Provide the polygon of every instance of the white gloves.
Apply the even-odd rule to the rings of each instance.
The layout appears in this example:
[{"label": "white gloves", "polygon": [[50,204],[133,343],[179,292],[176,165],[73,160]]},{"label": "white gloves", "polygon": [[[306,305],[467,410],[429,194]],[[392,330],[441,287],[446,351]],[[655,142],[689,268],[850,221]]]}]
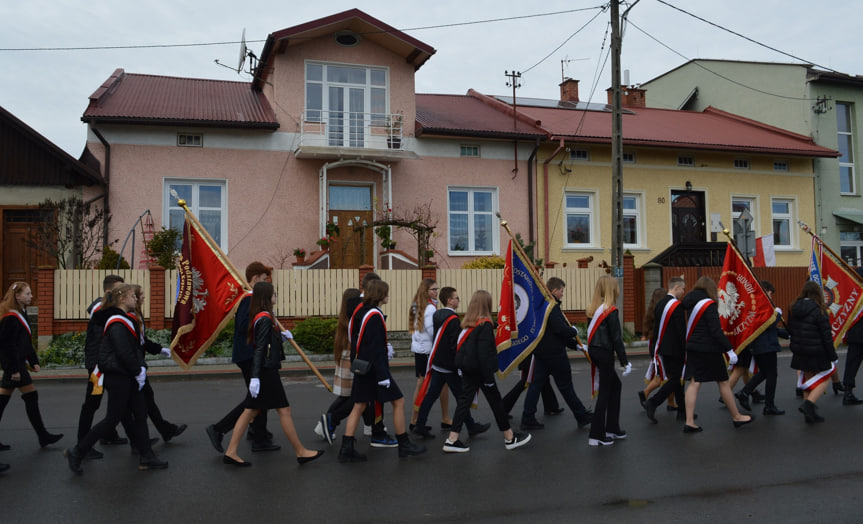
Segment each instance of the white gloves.
[{"label": "white gloves", "polygon": [[142,366],[138,375],[134,376],[139,386],[138,390],[140,391],[144,387],[146,380],[146,368]]},{"label": "white gloves", "polygon": [[783,314],[782,309],[778,307],[777,308],[776,306],[775,311],[780,317]]},{"label": "white gloves", "polygon": [[738,357],[736,353],[732,350],[731,350],[726,353],[729,361],[729,365],[734,366],[738,361]]},{"label": "white gloves", "polygon": [[491,383],[487,383],[489,384],[484,383],[483,385],[488,388],[494,387],[495,385],[495,383],[493,382]]},{"label": "white gloves", "polygon": [[161,350],[161,354],[167,357],[170,357],[171,355],[171,349],[166,347],[163,347]]},{"label": "white gloves", "polygon": [[249,385],[249,391],[252,397],[256,399],[260,392],[260,378],[251,378]]},{"label": "white gloves", "polygon": [[284,342],[284,340],[293,339],[293,335],[292,334],[289,330],[285,329],[285,330],[281,332],[282,338]]},{"label": "white gloves", "polygon": [[580,344],[579,346],[578,344],[578,349],[585,353],[586,355],[588,352],[588,348],[586,345],[582,344]]},{"label": "white gloves", "polygon": [[622,372],[622,376],[628,376],[632,371],[632,366],[631,362],[628,362],[624,367]]},{"label": "white gloves", "polygon": [[391,380],[389,378],[377,382],[378,385],[382,387],[389,388],[391,384]]},{"label": "white gloves", "polygon": [[387,355],[389,360],[391,360],[394,356],[394,350],[393,346],[389,343],[387,343]]}]

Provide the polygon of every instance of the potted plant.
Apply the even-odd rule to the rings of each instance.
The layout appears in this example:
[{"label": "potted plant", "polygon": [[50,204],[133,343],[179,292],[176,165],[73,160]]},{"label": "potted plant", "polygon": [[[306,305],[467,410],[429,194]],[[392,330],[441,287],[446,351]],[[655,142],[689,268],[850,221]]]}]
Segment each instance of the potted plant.
[{"label": "potted plant", "polygon": [[332,243],[334,242],[335,238],[330,236],[325,236],[316,241],[316,243],[323,251],[327,251]]},{"label": "potted plant", "polygon": [[386,125],[387,131],[387,144],[390,149],[400,149],[401,145],[403,116],[401,112],[397,112],[388,116]]},{"label": "potted plant", "polygon": [[304,263],[304,259],[306,255],[306,253],[305,249],[299,247],[294,249],[293,254],[296,258],[296,265],[301,265]]}]

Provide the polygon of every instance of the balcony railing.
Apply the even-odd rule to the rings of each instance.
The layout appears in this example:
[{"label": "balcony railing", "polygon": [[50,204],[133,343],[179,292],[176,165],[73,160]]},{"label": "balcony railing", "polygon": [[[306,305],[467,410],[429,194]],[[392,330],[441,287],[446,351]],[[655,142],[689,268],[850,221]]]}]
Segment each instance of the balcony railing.
[{"label": "balcony railing", "polygon": [[404,150],[403,133],[403,115],[399,113],[363,113],[340,111],[326,111],[313,110],[302,113],[300,147],[320,147],[392,150]]}]

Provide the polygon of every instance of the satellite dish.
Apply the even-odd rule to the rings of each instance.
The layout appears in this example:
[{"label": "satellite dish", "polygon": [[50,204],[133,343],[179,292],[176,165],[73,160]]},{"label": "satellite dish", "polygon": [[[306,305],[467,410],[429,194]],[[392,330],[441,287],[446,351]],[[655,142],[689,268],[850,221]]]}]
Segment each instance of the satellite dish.
[{"label": "satellite dish", "polygon": [[237,69],[238,75],[242,71],[245,61],[247,54],[247,50],[245,34],[245,27],[242,32],[238,64]]}]

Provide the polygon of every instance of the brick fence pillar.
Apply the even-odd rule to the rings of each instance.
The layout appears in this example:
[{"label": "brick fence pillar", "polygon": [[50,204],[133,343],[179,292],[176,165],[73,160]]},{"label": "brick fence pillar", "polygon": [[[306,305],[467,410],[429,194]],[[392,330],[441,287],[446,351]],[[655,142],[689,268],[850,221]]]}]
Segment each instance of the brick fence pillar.
[{"label": "brick fence pillar", "polygon": [[39,349],[46,347],[53,337],[54,331],[54,292],[55,270],[54,266],[40,266],[37,271],[37,279],[39,286],[39,295],[37,298],[38,313],[37,318],[37,337]]},{"label": "brick fence pillar", "polygon": [[634,297],[634,293],[643,293],[643,290],[639,290],[635,289],[634,256],[630,254],[624,254],[623,260],[624,280],[624,285],[625,289],[621,290],[623,295],[624,323],[633,327],[636,317],[640,313],[634,310],[636,302]]},{"label": "brick fence pillar", "polygon": [[437,282],[437,265],[426,265],[421,268],[422,274],[422,279],[429,279]]},{"label": "brick fence pillar", "polygon": [[164,329],[166,324],[165,318],[166,314],[165,279],[165,268],[157,265],[151,265],[149,268],[150,290],[150,297],[149,301],[150,307],[150,315],[149,324],[152,329]]},{"label": "brick fence pillar", "polygon": [[373,272],[375,268],[373,265],[362,265],[358,267],[359,271],[359,275],[358,288],[362,289],[362,282],[367,274]]}]

